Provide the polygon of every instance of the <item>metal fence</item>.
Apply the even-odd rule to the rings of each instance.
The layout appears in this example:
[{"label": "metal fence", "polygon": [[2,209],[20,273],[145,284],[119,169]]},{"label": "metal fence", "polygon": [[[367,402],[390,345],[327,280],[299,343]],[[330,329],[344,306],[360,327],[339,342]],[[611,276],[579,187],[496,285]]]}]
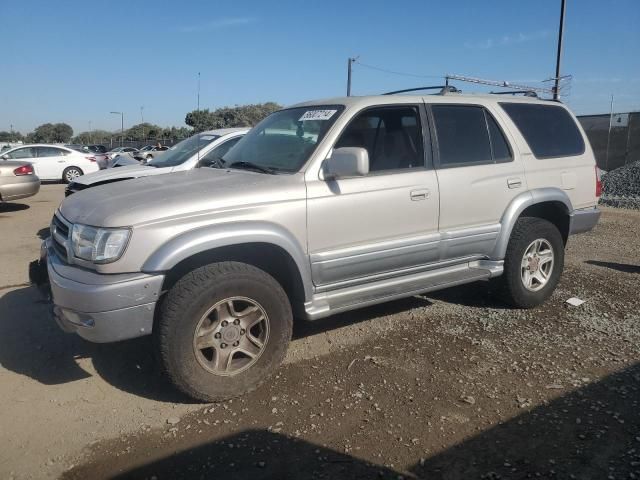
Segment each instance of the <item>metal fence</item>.
[{"label": "metal fence", "polygon": [[624,113],[578,116],[580,122],[587,135],[595,155],[598,166],[605,171],[612,170],[626,164],[640,160],[640,112],[628,112]]}]

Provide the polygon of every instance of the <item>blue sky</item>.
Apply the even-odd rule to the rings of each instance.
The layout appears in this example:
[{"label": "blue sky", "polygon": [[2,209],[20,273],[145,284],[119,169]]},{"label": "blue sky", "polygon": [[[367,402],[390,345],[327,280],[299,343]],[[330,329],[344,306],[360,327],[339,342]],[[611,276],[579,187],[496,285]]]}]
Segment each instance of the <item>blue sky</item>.
[{"label": "blue sky", "polygon": [[[457,0],[453,2],[429,1],[218,1],[54,1],[0,0],[0,21],[4,54],[0,78],[0,130],[16,129],[25,133],[44,122],[69,122],[77,133],[92,128],[119,129],[121,119],[109,111],[125,112],[125,126],[140,122],[140,106],[144,106],[144,120],[166,126],[183,124],[185,113],[196,108],[197,72],[201,72],[201,108],[269,101],[288,104],[309,99],[345,95],[347,57],[357,55],[362,65],[354,65],[353,93],[357,95],[439,83],[441,79],[402,76],[371,69],[367,65],[404,73],[435,76],[454,73],[484,78],[534,83],[554,75],[557,27],[560,0],[500,1]],[[617,111],[640,110],[640,0],[567,0],[563,73],[574,75],[565,101],[579,114],[608,112],[612,92]],[[474,90],[472,85],[460,85],[463,89]]]}]

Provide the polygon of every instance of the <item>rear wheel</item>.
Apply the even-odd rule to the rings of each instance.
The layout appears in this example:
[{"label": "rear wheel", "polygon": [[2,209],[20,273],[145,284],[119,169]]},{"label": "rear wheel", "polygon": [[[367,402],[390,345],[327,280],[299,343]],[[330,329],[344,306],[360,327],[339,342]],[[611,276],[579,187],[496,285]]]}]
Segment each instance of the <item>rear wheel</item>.
[{"label": "rear wheel", "polygon": [[284,359],[292,330],[292,313],[288,298],[279,283],[265,272],[250,265],[234,262],[223,262],[204,266],[185,275],[168,293],[163,303],[154,335],[162,367],[174,385],[189,396],[202,401],[220,401],[246,393],[255,389],[273,373]]},{"label": "rear wheel", "polygon": [[540,305],[549,298],[555,289],[560,279],[564,264],[564,243],[561,235],[556,226],[544,219],[529,217],[522,217],[516,222],[510,238],[505,257],[503,275],[492,281],[500,297],[508,303],[518,308],[530,308]]},{"label": "rear wheel", "polygon": [[78,177],[83,175],[83,171],[78,167],[72,166],[64,169],[62,176],[62,180],[66,183],[70,183]]}]

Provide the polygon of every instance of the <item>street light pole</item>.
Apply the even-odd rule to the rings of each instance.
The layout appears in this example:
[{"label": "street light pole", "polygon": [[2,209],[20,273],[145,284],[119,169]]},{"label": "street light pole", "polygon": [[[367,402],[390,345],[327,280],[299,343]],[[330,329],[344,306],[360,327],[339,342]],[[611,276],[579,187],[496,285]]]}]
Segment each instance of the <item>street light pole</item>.
[{"label": "street light pole", "polygon": [[145,143],[144,126],[144,121],[143,112],[144,106],[141,106],[140,109],[141,116],[142,134],[143,143]]},{"label": "street light pole", "polygon": [[121,137],[120,146],[123,146],[124,134],[124,119],[123,112],[120,112],[112,111],[111,114],[117,114],[121,115]]},{"label": "street light pole", "polygon": [[561,10],[559,28],[558,37],[557,54],[556,63],[555,80],[553,90],[553,97],[554,101],[559,99],[559,84],[560,80],[561,58],[562,54],[563,34],[565,13],[565,9],[566,5],[565,0],[561,0]]}]

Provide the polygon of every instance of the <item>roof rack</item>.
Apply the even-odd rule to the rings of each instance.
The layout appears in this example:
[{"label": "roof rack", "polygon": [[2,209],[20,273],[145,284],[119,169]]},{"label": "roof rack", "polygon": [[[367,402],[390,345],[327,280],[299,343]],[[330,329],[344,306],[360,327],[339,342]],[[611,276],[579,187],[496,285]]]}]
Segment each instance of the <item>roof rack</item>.
[{"label": "roof rack", "polygon": [[463,82],[487,85],[503,88],[513,88],[517,89],[516,91],[500,92],[490,92],[493,94],[507,94],[511,93],[516,94],[523,94],[526,96],[532,96],[539,97],[538,94],[546,94],[552,96],[553,94],[553,90],[549,88],[539,87],[535,87],[524,85],[515,84],[507,81],[500,81],[490,80],[451,74],[445,76],[445,83],[448,85],[450,80],[454,80]]},{"label": "roof rack", "polygon": [[489,92],[492,94],[501,95],[516,95],[521,94],[527,97],[539,98],[536,92],[531,90],[514,90],[512,91],[493,91]]},{"label": "roof rack", "polygon": [[437,93],[442,95],[446,93],[460,92],[456,87],[448,85],[441,85],[439,86],[429,86],[412,88],[394,91],[383,93],[383,95],[390,95],[417,91],[428,90],[441,90]]}]

